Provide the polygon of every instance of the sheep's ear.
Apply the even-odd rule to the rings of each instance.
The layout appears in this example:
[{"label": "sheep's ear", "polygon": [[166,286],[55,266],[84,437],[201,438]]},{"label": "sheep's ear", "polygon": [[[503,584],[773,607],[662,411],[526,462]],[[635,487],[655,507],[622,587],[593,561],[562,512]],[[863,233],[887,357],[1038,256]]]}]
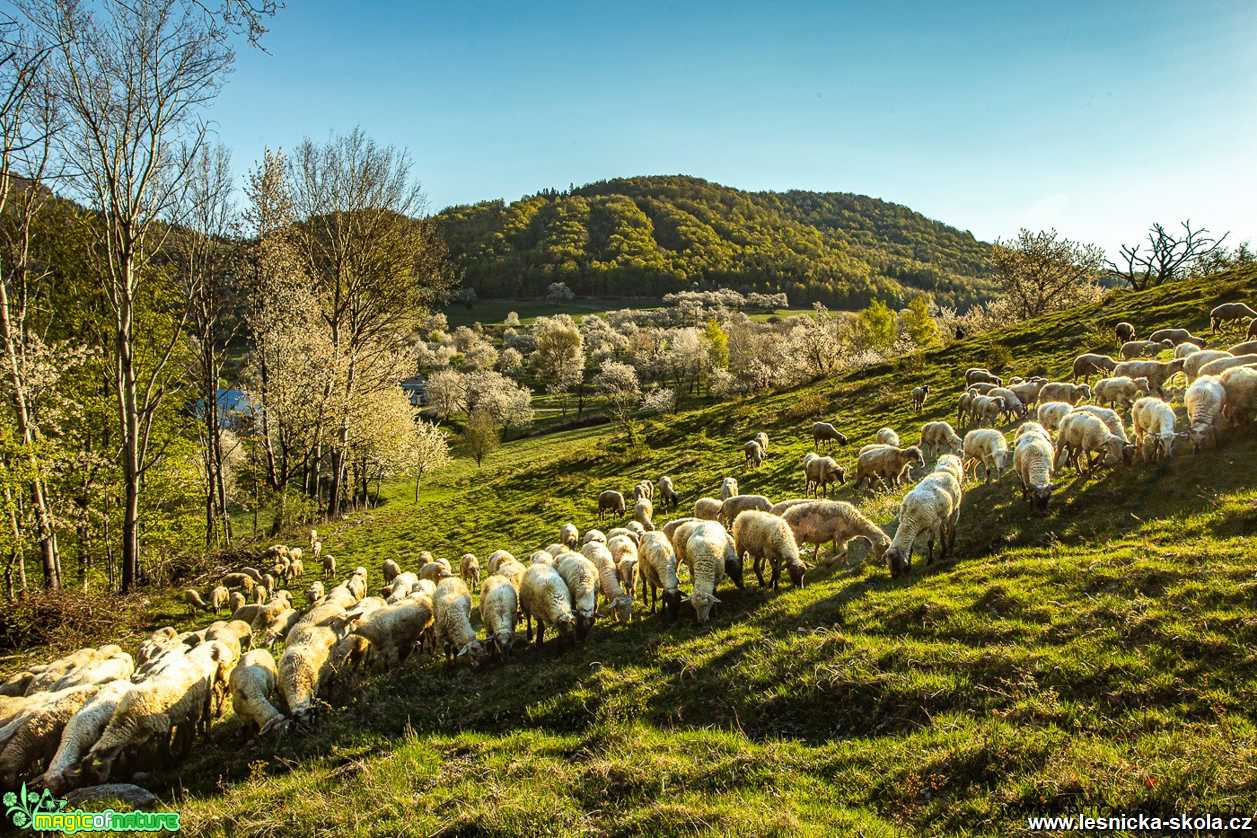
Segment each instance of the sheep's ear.
[{"label": "sheep's ear", "polygon": [[711,598],[711,602],[714,604],[719,604],[722,602],[718,598],[713,595]]}]

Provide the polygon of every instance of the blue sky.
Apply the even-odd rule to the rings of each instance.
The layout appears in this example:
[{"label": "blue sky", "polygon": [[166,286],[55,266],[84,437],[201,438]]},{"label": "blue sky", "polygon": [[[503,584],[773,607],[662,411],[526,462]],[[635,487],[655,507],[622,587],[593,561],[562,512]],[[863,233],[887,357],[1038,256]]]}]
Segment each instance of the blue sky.
[{"label": "blue sky", "polygon": [[291,147],[308,135],[317,140],[358,126],[378,140],[408,148],[433,208],[619,176],[685,173],[746,189],[798,188],[859,192],[902,203],[989,240],[1028,227],[1050,227],[1113,249],[1157,220],[1172,224],[1185,217],[1257,241],[1257,2],[861,3],[531,4],[363,2],[353,4],[291,0],[264,40],[268,53],[242,49],[237,67],[210,114],[239,171],[251,167],[266,145]]}]

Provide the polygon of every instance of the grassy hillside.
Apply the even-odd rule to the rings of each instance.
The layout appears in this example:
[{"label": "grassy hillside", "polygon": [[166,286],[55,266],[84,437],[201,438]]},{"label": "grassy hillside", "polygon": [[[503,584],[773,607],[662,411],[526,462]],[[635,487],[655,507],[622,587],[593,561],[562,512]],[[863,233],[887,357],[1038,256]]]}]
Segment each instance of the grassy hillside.
[{"label": "grassy hillside", "polygon": [[[954,834],[1020,832],[1031,814],[1249,812],[1257,808],[1257,737],[1252,700],[1257,683],[1257,578],[1257,473],[1250,467],[1257,447],[1251,428],[1214,451],[1085,478],[1064,474],[1048,515],[1031,515],[1009,477],[992,486],[968,485],[955,558],[895,581],[871,562],[812,571],[804,589],[719,591],[722,603],[709,625],[644,616],[626,628],[603,624],[575,651],[526,650],[505,664],[470,673],[425,660],[338,692],[311,733],[240,747],[231,718],[162,784],[194,834],[676,833],[746,834]],[[806,430],[817,417],[835,420],[852,439],[842,463],[883,424],[914,440],[922,421],[952,417],[959,374],[974,362],[1061,375],[1077,352],[1112,349],[1111,324],[1125,318],[1145,332],[1172,323],[1207,330],[1207,310],[1218,301],[1257,298],[1257,271],[1112,297],[1105,302],[794,391],[706,408],[645,425],[645,444],[631,448],[604,427],[518,441],[495,453],[480,472],[464,461],[439,478],[415,509],[403,485],[369,519],[347,521],[324,540],[343,568],[366,564],[375,586],[384,557],[411,567],[420,548],[450,556],[505,547],[522,556],[554,539],[561,521],[592,527],[596,491],[672,473],[686,502],[715,491],[721,475],[737,475],[743,491],[790,498],[803,488],[798,458],[812,446]],[[892,532],[899,494],[856,494],[840,491]],[[754,473],[742,470],[740,442],[759,429],[769,432],[772,458]],[[921,416],[912,414],[907,391],[923,381],[935,393]]]},{"label": "grassy hillside", "polygon": [[436,217],[465,283],[484,297],[538,297],[552,281],[564,281],[581,296],[660,296],[692,285],[787,293],[793,307],[820,301],[832,307],[861,308],[873,297],[900,302],[917,290],[928,291],[941,303],[965,306],[988,295],[988,246],[967,233],[925,217],[901,205],[847,193],[783,192],[746,192],[684,175],[617,179],[589,184],[564,193],[544,192],[507,204],[500,200],[446,209]]}]

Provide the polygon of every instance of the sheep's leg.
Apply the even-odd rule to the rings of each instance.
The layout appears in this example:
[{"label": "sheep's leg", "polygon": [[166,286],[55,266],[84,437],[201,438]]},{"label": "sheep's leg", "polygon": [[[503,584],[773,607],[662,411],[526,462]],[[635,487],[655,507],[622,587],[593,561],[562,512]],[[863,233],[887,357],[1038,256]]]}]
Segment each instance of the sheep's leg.
[{"label": "sheep's leg", "polygon": [[771,563],[772,567],[771,583],[771,587],[774,592],[777,592],[781,567],[781,562],[779,558],[774,558]]},{"label": "sheep's leg", "polygon": [[536,635],[536,647],[539,649],[543,647],[545,628],[544,622],[539,619],[538,621]]}]

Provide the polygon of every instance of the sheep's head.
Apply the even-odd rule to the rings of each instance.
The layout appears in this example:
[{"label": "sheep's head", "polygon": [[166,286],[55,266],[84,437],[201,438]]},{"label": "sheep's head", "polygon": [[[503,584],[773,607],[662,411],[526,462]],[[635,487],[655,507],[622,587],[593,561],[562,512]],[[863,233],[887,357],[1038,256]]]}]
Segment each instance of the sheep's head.
[{"label": "sheep's head", "polygon": [[924,467],[924,459],[923,454],[920,448],[916,446],[912,446],[907,449],[905,449],[904,454],[908,462],[914,463],[918,466]]},{"label": "sheep's head", "polygon": [[515,636],[514,632],[509,629],[504,629],[494,633],[491,639],[493,653],[497,656],[504,656],[509,653],[514,642]]},{"label": "sheep's head", "polygon": [[706,622],[709,618],[714,605],[719,604],[720,600],[713,594],[709,594],[704,592],[695,592],[688,598],[695,611],[697,622],[701,623]]},{"label": "sheep's head", "polygon": [[892,545],[885,550],[884,557],[888,565],[889,571],[892,578],[896,578],[902,573],[908,572],[910,568],[910,559],[902,548]]},{"label": "sheep's head", "polygon": [[837,480],[840,484],[845,484],[845,470],[842,466],[835,465],[830,471],[833,478]]},{"label": "sheep's head", "polygon": [[724,555],[724,572],[734,583],[737,588],[742,589],[744,586],[744,567],[742,557],[738,555],[732,545],[728,545]]},{"label": "sheep's head", "polygon": [[800,560],[796,559],[786,565],[792,584],[797,587],[804,587],[804,579],[806,572],[806,565]]},{"label": "sheep's head", "polygon": [[1039,487],[1033,487],[1031,494],[1031,499],[1034,509],[1041,514],[1045,514],[1047,512],[1054,487],[1051,483],[1047,485]]},{"label": "sheep's head", "polygon": [[597,615],[593,613],[577,612],[574,618],[574,633],[577,639],[582,641],[587,637],[593,626]]},{"label": "sheep's head", "polygon": [[669,591],[664,590],[662,597],[664,606],[664,612],[669,619],[674,619],[678,616],[681,603],[681,593],[679,590]]},{"label": "sheep's head", "polygon": [[457,653],[455,660],[459,663],[465,663],[473,667],[478,667],[483,660],[488,656],[489,652],[482,641],[478,640],[474,640],[464,645]]}]

